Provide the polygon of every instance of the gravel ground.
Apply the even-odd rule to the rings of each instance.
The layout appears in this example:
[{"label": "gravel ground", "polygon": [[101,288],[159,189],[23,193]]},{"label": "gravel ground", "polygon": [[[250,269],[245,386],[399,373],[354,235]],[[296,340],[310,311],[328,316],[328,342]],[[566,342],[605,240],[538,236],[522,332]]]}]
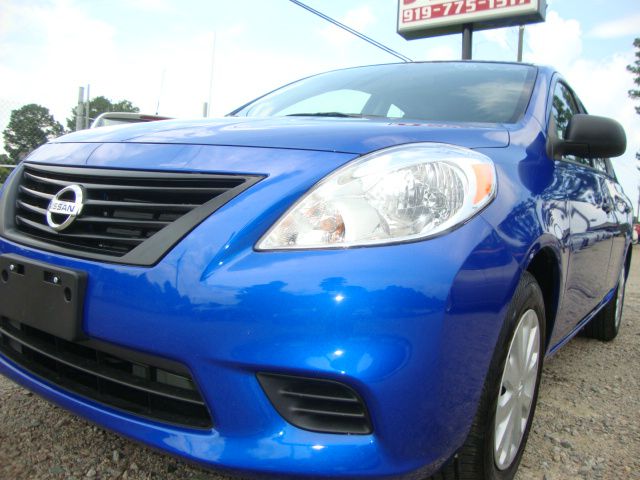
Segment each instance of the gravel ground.
[{"label": "gravel ground", "polygon": [[[545,365],[538,407],[533,428],[517,480],[596,479],[640,479],[640,322],[636,322],[640,309],[640,249],[636,248],[634,261],[628,285],[622,330],[617,339],[609,344],[583,338],[575,338]],[[155,452],[67,413],[33,395],[5,378],[0,377],[0,479],[70,479],[90,478],[223,480],[227,478],[185,464],[177,459]]]}]

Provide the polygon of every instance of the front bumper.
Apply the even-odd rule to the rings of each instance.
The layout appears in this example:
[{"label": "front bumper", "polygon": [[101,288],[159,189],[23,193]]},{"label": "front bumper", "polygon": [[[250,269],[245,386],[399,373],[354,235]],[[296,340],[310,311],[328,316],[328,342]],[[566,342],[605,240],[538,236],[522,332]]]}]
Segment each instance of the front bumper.
[{"label": "front bumper", "polygon": [[[210,411],[214,428],[201,430],[171,426],[109,408],[34,377],[0,354],[0,372],[62,407],[128,437],[205,466],[268,477],[421,477],[436,471],[462,445],[472,421],[505,310],[517,283],[519,267],[510,249],[480,215],[446,235],[421,242],[376,247],[309,251],[257,252],[252,249],[262,233],[313,183],[350,159],[352,155],[267,149],[205,148],[194,146],[175,152],[177,158],[188,158],[193,171],[210,171],[210,164],[223,165],[224,171],[265,173],[267,177],[200,224],[153,267],[140,267],[105,263],[44,252],[0,237],[0,254],[13,254],[88,274],[81,330],[89,338],[182,364],[190,371]],[[261,372],[336,380],[354,389],[366,404],[374,430],[370,435],[318,434],[292,426],[280,416],[263,391],[255,374]],[[159,154],[168,155],[165,146],[106,144],[89,154],[89,165],[130,168],[131,163],[157,165]],[[62,148],[54,160],[79,165],[88,154],[84,144],[73,148],[63,145],[40,150],[45,161]],[[40,161],[36,153],[29,161]]]},{"label": "front bumper", "polygon": [[[88,272],[83,329],[88,337],[185,364],[189,368],[210,410],[215,427],[205,431],[169,426],[129,415],[69,393],[36,378],[0,357],[0,372],[64,408],[126,436],[206,466],[268,476],[381,477],[432,473],[463,443],[474,414],[504,310],[514,286],[517,267],[496,235],[480,216],[462,228],[430,241],[384,247],[306,252],[255,252],[250,248],[222,248],[212,257],[202,243],[217,236],[217,222],[213,217],[202,224],[154,268],[102,264],[37,251],[0,239],[0,251]],[[338,380],[359,392],[368,407],[374,430],[369,436],[314,433],[289,425],[272,406],[255,377],[258,371]]]}]

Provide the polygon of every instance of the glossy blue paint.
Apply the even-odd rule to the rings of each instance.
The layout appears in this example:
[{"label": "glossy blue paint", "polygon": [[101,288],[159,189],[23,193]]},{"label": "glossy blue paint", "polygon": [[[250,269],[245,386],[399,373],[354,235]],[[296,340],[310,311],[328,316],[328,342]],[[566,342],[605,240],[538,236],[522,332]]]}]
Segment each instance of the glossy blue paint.
[{"label": "glossy blue paint", "polygon": [[[509,137],[505,127],[495,124],[437,124],[422,122],[390,122],[386,119],[324,118],[287,117],[271,118],[229,117],[224,119],[187,121],[183,120],[160,121],[130,126],[119,126],[103,128],[99,132],[84,130],[67,135],[55,140],[62,143],[97,142],[109,143],[116,142],[151,143],[156,144],[223,145],[344,152],[361,154],[386,147],[410,142],[432,142],[453,143],[471,148],[482,147],[503,147],[508,145]],[[465,135],[460,135],[461,128],[465,130]]]},{"label": "glossy blue paint", "polygon": [[613,299],[615,293],[615,289],[609,292],[602,300],[598,306],[587,315],[563,338],[555,344],[547,351],[547,356],[551,356],[556,353],[575,336],[579,333],[582,328],[594,318],[607,303]]},{"label": "glossy blue paint", "polygon": [[[586,190],[608,194],[597,178],[573,164],[550,159],[546,152],[547,99],[554,73],[541,67],[526,115],[517,125],[403,125],[396,122],[353,119],[233,119],[192,122],[159,122],[75,133],[43,147],[28,157],[31,162],[172,171],[254,173],[267,177],[228,203],[192,231],[155,266],[147,268],[99,263],[32,249],[0,238],[0,254],[12,253],[89,273],[83,327],[86,336],[181,362],[189,368],[211,411],[215,428],[206,432],[174,427],[130,416],[68,393],[35,378],[0,356],[0,372],[61,406],[131,438],[204,465],[249,474],[273,476],[382,477],[427,475],[438,469],[464,442],[477,408],[479,397],[508,304],[523,271],[540,250],[550,251],[558,266],[557,316],[547,351],[558,349],[610,296],[618,276],[601,273],[619,269],[630,242],[629,215],[599,216],[597,199],[583,196]],[[476,148],[494,161],[498,179],[498,197],[480,214],[450,233],[425,241],[377,247],[307,251],[256,252],[253,245],[291,204],[327,174],[364,153],[388,146],[417,141],[438,141]],[[339,380],[355,388],[368,405],[375,432],[369,436],[310,433],[288,424],[271,405],[254,376],[260,370]],[[590,290],[580,288],[588,280]]]}]

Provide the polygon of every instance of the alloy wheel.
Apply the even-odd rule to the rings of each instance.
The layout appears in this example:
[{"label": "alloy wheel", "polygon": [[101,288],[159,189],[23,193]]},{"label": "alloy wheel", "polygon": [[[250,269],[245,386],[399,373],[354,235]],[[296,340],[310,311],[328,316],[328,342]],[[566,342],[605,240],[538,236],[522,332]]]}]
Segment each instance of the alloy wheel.
[{"label": "alloy wheel", "polygon": [[515,330],[505,362],[496,409],[494,428],[494,458],[497,469],[504,470],[509,468],[519,451],[530,415],[536,386],[541,350],[540,328],[538,315],[534,310],[530,309],[523,313]]}]

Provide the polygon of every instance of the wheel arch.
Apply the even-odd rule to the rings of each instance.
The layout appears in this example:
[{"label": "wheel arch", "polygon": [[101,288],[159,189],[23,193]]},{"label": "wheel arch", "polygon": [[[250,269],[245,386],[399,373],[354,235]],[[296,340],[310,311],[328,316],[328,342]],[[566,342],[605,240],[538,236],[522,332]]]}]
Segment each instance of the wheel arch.
[{"label": "wheel arch", "polygon": [[561,295],[561,287],[562,273],[560,255],[558,248],[552,244],[539,245],[531,251],[528,257],[528,261],[523,270],[528,272],[533,275],[541,290],[543,295],[545,310],[545,349],[548,349],[560,303]]},{"label": "wheel arch", "polygon": [[625,259],[625,277],[628,278],[631,266],[633,248],[633,244],[630,243],[627,249],[627,251]]}]

